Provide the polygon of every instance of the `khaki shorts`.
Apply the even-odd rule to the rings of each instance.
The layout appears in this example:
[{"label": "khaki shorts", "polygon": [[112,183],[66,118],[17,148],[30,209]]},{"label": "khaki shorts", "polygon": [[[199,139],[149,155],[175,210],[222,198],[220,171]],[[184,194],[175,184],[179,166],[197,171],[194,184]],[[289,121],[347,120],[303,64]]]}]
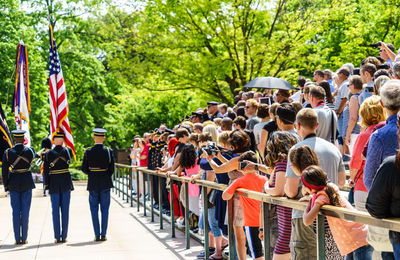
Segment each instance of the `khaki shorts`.
[{"label": "khaki shorts", "polygon": [[304,226],[302,218],[292,219],[292,227],[290,247],[291,255],[291,259],[300,260],[313,260],[317,259],[317,247],[316,234],[314,233],[312,225],[308,226]]}]

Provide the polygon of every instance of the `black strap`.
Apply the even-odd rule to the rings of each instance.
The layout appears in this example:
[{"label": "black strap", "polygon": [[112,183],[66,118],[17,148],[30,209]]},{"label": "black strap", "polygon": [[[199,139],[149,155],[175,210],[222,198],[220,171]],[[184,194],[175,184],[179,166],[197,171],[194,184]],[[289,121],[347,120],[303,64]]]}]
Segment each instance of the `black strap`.
[{"label": "black strap", "polygon": [[335,132],[334,121],[334,114],[333,110],[329,110],[331,111],[331,143],[333,143],[334,145],[335,141],[335,134],[336,130]]},{"label": "black strap", "polygon": [[[22,153],[25,151],[23,151],[19,154],[17,154],[17,158],[10,166],[13,170],[17,164],[18,164],[20,160],[22,160],[28,163],[29,165],[30,163],[30,162],[26,157],[22,156]],[[7,156],[8,158],[8,155]]]},{"label": "black strap", "polygon": [[[60,158],[62,160],[69,165],[70,164],[70,160],[68,160],[59,153],[53,150],[53,152],[57,154],[57,158],[52,161],[49,165],[50,168],[53,168]],[[67,151],[68,155],[69,155],[68,149]]]}]

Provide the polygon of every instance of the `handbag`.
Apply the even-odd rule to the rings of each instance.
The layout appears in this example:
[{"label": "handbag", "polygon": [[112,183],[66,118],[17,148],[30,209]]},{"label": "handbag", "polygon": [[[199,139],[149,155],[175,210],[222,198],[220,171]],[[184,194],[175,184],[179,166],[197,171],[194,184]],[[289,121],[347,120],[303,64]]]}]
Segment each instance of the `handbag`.
[{"label": "handbag", "polygon": [[[350,188],[348,195],[348,200],[351,205],[354,205],[354,188],[355,186],[354,186]],[[354,182],[354,185],[356,185],[356,184],[361,176],[362,172],[360,169],[359,172],[357,172],[356,178]]]},{"label": "handbag", "polygon": [[215,201],[217,193],[216,190],[212,189],[208,195],[208,207],[209,209],[214,207],[215,205]]}]

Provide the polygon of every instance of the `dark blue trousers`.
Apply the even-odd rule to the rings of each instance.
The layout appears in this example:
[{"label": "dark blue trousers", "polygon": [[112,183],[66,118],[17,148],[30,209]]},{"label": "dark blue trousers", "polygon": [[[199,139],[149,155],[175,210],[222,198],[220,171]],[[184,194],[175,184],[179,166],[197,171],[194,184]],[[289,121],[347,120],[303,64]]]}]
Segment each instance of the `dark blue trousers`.
[{"label": "dark blue trousers", "polygon": [[31,204],[32,194],[32,190],[22,192],[10,191],[10,200],[12,208],[13,223],[14,235],[16,241],[25,240],[27,239],[28,226],[29,218],[29,213]]},{"label": "dark blue trousers", "polygon": [[[65,239],[67,238],[68,228],[69,216],[70,194],[70,190],[60,193],[54,193],[49,195],[51,196],[52,210],[53,223],[54,237],[56,239]],[[60,229],[60,210],[61,212],[61,232]]]},{"label": "dark blue trousers", "polygon": [[[92,219],[92,220],[95,236],[106,236],[108,221],[110,202],[110,189],[104,189],[106,190],[98,191],[90,191],[89,194],[89,201]],[[99,206],[100,204],[101,218],[101,230],[100,232],[99,219]]]}]

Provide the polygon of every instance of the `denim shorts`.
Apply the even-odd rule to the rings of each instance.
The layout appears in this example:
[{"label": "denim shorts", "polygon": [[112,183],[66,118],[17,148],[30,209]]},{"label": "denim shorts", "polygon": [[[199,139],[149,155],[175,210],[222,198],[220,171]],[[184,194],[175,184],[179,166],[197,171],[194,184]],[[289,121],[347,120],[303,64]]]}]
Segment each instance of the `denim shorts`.
[{"label": "denim shorts", "polygon": [[209,225],[214,237],[218,237],[222,236],[222,232],[220,228],[219,227],[217,218],[216,220],[215,207],[208,209],[208,219]]}]

